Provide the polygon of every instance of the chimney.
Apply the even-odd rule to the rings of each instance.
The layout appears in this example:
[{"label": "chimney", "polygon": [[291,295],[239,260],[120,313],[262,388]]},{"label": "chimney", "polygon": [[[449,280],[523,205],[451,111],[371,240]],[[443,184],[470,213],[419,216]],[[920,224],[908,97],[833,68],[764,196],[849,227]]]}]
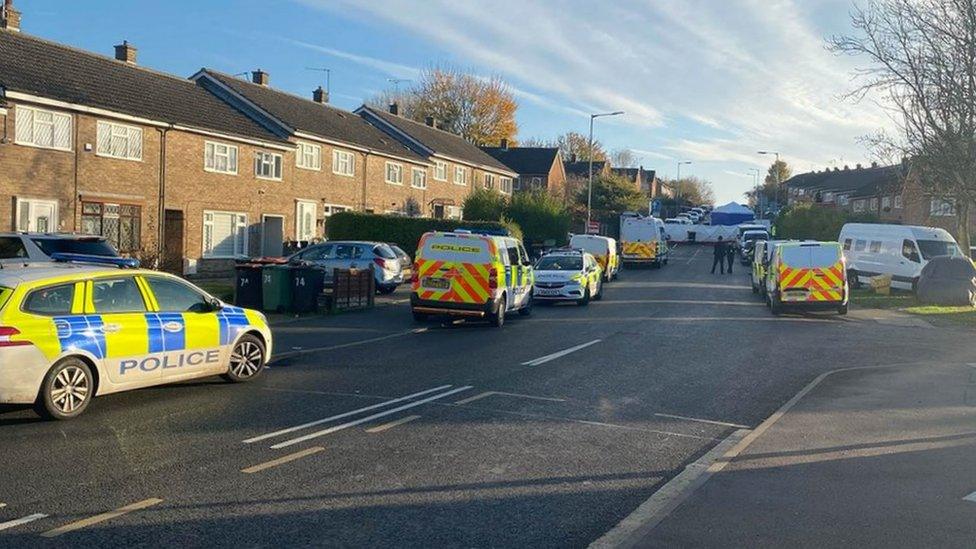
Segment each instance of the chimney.
[{"label": "chimney", "polygon": [[393,102],[389,104],[389,113],[398,116],[399,114],[399,110],[397,102]]},{"label": "chimney", "polygon": [[577,155],[574,153],[572,153],[570,158],[570,162],[573,163],[577,162]]},{"label": "chimney", "polygon": [[507,151],[508,149],[508,142],[507,138],[502,138],[500,144],[500,148]]},{"label": "chimney", "polygon": [[327,104],[329,101],[329,97],[328,92],[324,90],[320,85],[316,90],[313,91],[313,101],[320,104]]},{"label": "chimney", "polygon": [[137,58],[137,49],[125,40],[122,43],[114,46],[115,52],[115,59],[126,63],[135,65]]},{"label": "chimney", "polygon": [[435,120],[433,116],[429,116],[425,117],[425,124],[430,127],[436,127],[435,124]]},{"label": "chimney", "polygon": [[3,29],[19,33],[20,29],[21,16],[20,12],[15,9],[13,5],[13,0],[4,0],[2,10],[0,13],[0,29]]},{"label": "chimney", "polygon": [[849,166],[845,164],[843,168],[844,171],[849,171]]},{"label": "chimney", "polygon": [[252,72],[252,82],[259,85],[264,86],[269,86],[269,74],[261,69],[258,69]]},{"label": "chimney", "polygon": [[875,161],[874,160],[871,164],[872,169],[873,168],[877,168],[878,167],[878,163]]}]

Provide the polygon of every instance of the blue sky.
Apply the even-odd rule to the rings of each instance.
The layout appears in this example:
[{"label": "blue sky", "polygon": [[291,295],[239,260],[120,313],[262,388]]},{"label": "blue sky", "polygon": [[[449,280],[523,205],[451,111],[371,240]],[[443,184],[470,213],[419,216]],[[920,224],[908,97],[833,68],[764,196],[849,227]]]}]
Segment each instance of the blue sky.
[{"label": "blue sky", "polygon": [[884,111],[871,101],[855,103],[841,97],[850,89],[854,60],[834,56],[823,47],[825,36],[848,31],[849,0],[363,0],[168,0],[164,2],[103,0],[17,0],[25,32],[108,55],[123,38],[139,47],[139,64],[187,77],[203,66],[234,74],[260,68],[270,73],[272,86],[308,97],[326,76],[305,67],[329,67],[332,71],[332,103],[350,109],[389,85],[388,78],[414,78],[423,67],[447,63],[484,75],[500,75],[510,83],[519,101],[519,137],[553,137],[566,131],[586,132],[589,112],[625,110],[624,117],[597,120],[596,137],[610,149],[629,148],[645,167],[673,177],[679,160],[694,162],[681,172],[711,179],[719,203],[740,199],[752,183],[750,168],[765,169],[770,159],[755,154],[757,150],[777,150],[798,172],[873,160],[858,138],[892,126]]}]

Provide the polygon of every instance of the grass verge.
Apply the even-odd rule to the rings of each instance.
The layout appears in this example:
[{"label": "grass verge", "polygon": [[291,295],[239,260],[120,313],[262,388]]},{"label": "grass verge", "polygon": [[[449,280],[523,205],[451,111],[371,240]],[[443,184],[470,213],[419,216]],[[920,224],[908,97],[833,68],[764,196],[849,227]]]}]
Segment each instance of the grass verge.
[{"label": "grass verge", "polygon": [[912,293],[894,291],[891,295],[881,295],[875,294],[870,290],[860,289],[852,291],[851,295],[852,301],[856,307],[894,310],[921,317],[935,326],[971,326],[976,327],[976,309],[966,306],[946,306],[924,305],[918,303]]}]

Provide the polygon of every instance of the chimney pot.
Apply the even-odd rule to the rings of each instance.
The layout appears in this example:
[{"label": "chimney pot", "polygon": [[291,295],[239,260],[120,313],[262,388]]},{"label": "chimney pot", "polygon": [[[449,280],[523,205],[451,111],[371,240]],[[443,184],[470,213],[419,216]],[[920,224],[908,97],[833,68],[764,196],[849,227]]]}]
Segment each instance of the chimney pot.
[{"label": "chimney pot", "polygon": [[877,168],[878,167],[878,163],[875,161],[874,160],[871,164],[872,169],[873,168]]},{"label": "chimney pot", "polygon": [[507,138],[502,138],[500,144],[500,148],[503,150],[508,150],[508,142]]},{"label": "chimney pot", "polygon": [[264,86],[269,86],[269,74],[261,69],[258,69],[252,72],[252,82],[259,85]]},{"label": "chimney pot", "polygon": [[324,90],[320,85],[316,90],[313,91],[313,101],[320,104],[327,104],[329,101],[329,97],[328,92]]},{"label": "chimney pot", "polygon": [[397,102],[393,102],[389,104],[389,113],[394,115],[397,116],[399,115],[399,110]]},{"label": "chimney pot", "polygon": [[863,169],[862,168],[862,164],[858,163],[856,165],[856,169],[859,170]]},{"label": "chimney pot", "polygon": [[425,119],[425,124],[430,127],[435,127],[435,120],[433,116],[426,116]]},{"label": "chimney pot", "polygon": [[844,168],[843,166],[844,171],[849,171],[849,169],[850,169],[848,165],[844,165]]},{"label": "chimney pot", "polygon": [[570,162],[575,163],[577,160],[577,155],[574,153],[571,154]]},{"label": "chimney pot", "polygon": [[136,64],[137,60],[137,49],[125,40],[122,43],[114,46],[115,52],[115,59],[130,64]]},{"label": "chimney pot", "polygon": [[15,32],[20,32],[21,13],[15,9],[13,0],[4,0],[2,8],[0,11],[0,29],[3,29]]}]

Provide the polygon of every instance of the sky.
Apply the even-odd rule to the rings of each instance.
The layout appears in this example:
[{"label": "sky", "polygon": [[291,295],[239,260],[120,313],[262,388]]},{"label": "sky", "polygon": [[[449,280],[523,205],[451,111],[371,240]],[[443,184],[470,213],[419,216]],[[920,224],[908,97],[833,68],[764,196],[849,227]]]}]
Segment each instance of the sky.
[{"label": "sky", "polygon": [[269,73],[271,86],[306,97],[327,79],[321,68],[331,69],[331,103],[350,110],[391,85],[391,79],[415,80],[424,68],[441,65],[457,66],[478,75],[503,77],[519,102],[519,138],[551,138],[571,130],[587,134],[590,113],[624,110],[624,116],[596,119],[595,136],[608,150],[629,149],[644,167],[673,178],[681,161],[681,173],[711,180],[718,204],[739,200],[754,183],[752,169],[766,170],[773,157],[756,154],[759,150],[775,151],[798,172],[870,163],[874,158],[862,138],[893,126],[887,114],[872,97],[858,101],[845,97],[856,84],[853,71],[865,61],[835,55],[824,47],[827,36],[850,32],[850,0],[213,0],[119,1],[16,0],[24,32],[111,56],[113,46],[125,38],[139,49],[139,64],[187,77],[203,66],[234,74],[261,68]]}]

